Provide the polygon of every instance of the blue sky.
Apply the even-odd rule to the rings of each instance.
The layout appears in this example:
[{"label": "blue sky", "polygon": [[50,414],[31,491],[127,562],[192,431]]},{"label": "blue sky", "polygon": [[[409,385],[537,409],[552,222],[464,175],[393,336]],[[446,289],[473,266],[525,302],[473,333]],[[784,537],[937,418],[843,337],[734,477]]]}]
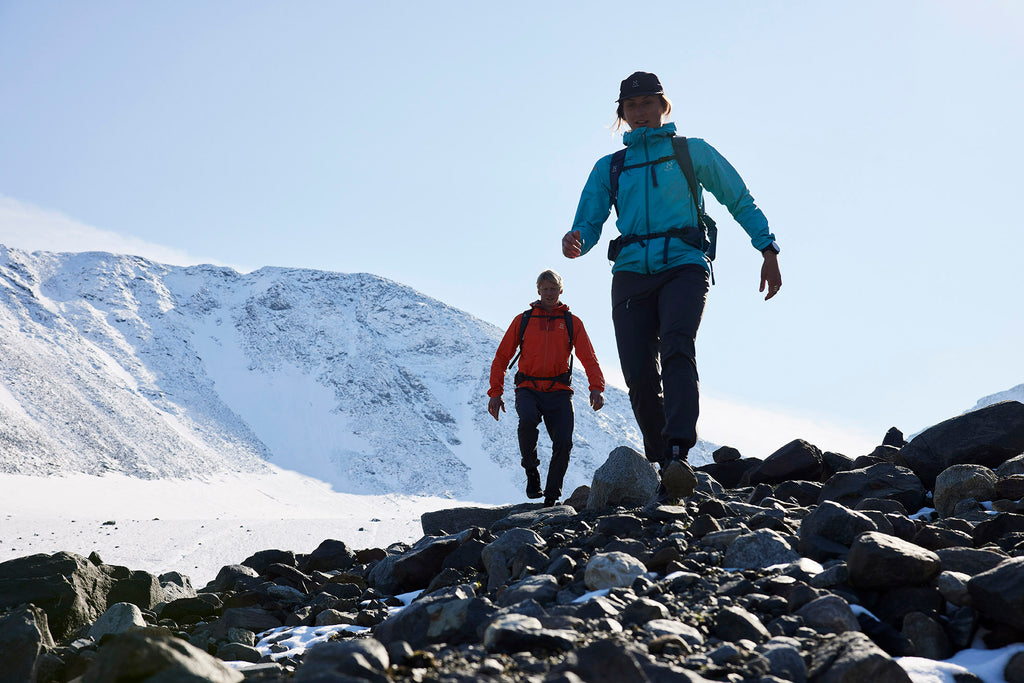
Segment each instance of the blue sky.
[{"label": "blue sky", "polygon": [[783,292],[768,303],[757,292],[760,257],[721,205],[708,203],[721,228],[716,275],[698,342],[705,438],[763,456],[794,437],[854,456],[876,444],[891,425],[910,433],[969,408],[981,397],[1024,382],[1019,224],[1024,6],[1011,1],[651,2],[630,10],[620,3],[95,2],[0,0],[0,243],[24,249],[121,251],[175,263],[217,262],[248,270],[266,265],[375,273],[406,284],[503,327],[535,297],[535,274],[552,266],[566,277],[564,301],[584,320],[609,376],[618,368],[609,309],[610,276],[603,245],[573,263],[560,256],[559,239],[571,224],[581,188],[595,160],[621,145],[611,127],[618,82],[635,69],[657,72],[675,106],[672,118],[682,134],[706,139],[737,166],[782,245]]}]

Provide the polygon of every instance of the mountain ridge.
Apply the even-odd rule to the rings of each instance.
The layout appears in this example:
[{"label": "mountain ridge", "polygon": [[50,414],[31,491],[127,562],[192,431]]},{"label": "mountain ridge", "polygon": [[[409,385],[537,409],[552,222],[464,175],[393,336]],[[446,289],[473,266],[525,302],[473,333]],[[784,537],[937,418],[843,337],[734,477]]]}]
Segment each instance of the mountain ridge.
[{"label": "mountain ridge", "polygon": [[[0,246],[0,338],[4,375],[0,385],[0,471],[33,474],[122,472],[131,476],[201,478],[223,471],[264,471],[266,461],[327,481],[340,491],[352,493],[424,493],[500,501],[521,493],[514,413],[495,423],[484,409],[490,363],[503,330],[401,284],[367,273],[348,274],[295,268],[267,267],[245,274],[220,266],[169,266],[138,257],[95,252],[73,253],[25,252]],[[577,429],[566,489],[585,483],[615,445],[641,446],[625,392],[609,386],[604,410],[590,411],[584,391],[575,398]],[[707,462],[712,446],[703,442],[691,453],[696,463]],[[577,369],[575,386],[586,386],[585,376]],[[543,429],[541,449],[550,447]]]}]

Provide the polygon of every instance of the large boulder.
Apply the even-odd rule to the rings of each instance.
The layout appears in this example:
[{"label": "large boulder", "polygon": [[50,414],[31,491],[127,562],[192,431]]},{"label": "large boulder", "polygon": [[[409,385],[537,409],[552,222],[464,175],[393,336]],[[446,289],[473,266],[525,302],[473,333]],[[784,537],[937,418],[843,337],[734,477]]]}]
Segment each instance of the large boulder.
[{"label": "large boulder", "polygon": [[390,555],[375,566],[368,576],[369,583],[386,594],[395,595],[426,588],[437,574],[441,571],[447,557],[466,541],[479,537],[481,530],[476,528],[470,528],[458,534],[440,537],[425,536],[418,541],[407,551],[401,554]]},{"label": "large boulder", "polygon": [[161,628],[144,628],[134,630],[115,636],[101,648],[81,679],[81,683],[109,683],[121,681],[206,681],[210,683],[238,683],[244,679],[244,674],[227,666],[216,658]]},{"label": "large boulder", "polygon": [[458,507],[426,512],[421,515],[421,526],[424,534],[428,536],[442,536],[458,533],[472,527],[490,528],[494,523],[508,516],[532,510],[539,506],[535,503],[520,503],[520,504],[491,507]]},{"label": "large boulder", "polygon": [[908,586],[921,586],[935,579],[941,571],[941,561],[936,553],[898,538],[877,532],[866,532],[857,537],[851,547],[847,559],[850,584],[857,588],[880,589]]},{"label": "large boulder", "polygon": [[30,606],[17,609],[0,618],[0,651],[4,665],[0,669],[0,683],[21,683],[25,681],[35,681],[40,655],[54,648],[55,644],[48,629],[46,613],[37,607]]},{"label": "large boulder", "polygon": [[946,420],[926,430],[910,441],[900,452],[900,461],[915,472],[928,489],[933,489],[937,475],[949,467],[959,464],[976,464],[995,469],[1005,461],[1024,453],[1024,404],[1017,401],[1005,401]]},{"label": "large boulder", "polygon": [[801,439],[797,439],[787,444],[770,455],[762,462],[745,472],[740,481],[741,486],[755,486],[761,483],[775,485],[787,481],[796,480],[819,481],[823,472],[822,453],[817,447]]},{"label": "large boulder", "polygon": [[37,554],[0,563],[0,609],[30,603],[46,611],[50,632],[55,640],[64,640],[76,636],[85,627],[90,625],[106,611],[108,594],[114,581],[107,573],[84,557],[69,552],[59,552],[52,555]]},{"label": "large boulder", "polygon": [[926,490],[921,480],[912,470],[888,463],[878,463],[868,467],[838,472],[827,480],[819,492],[818,504],[831,501],[853,508],[861,501],[868,498],[891,500],[898,501],[908,512],[915,512],[923,507],[926,500]]},{"label": "large boulder", "polygon": [[654,466],[640,453],[630,447],[622,446],[612,450],[605,462],[595,471],[586,507],[594,511],[616,506],[633,507],[645,505],[655,498],[659,482],[658,474]]},{"label": "large boulder", "polygon": [[953,465],[937,475],[933,493],[934,507],[942,517],[952,516],[958,503],[964,500],[971,499],[978,501],[992,501],[995,497],[998,477],[993,470],[984,465]]},{"label": "large boulder", "polygon": [[976,575],[968,581],[967,588],[977,610],[990,620],[1010,625],[1017,629],[1024,629],[1024,564],[1024,557],[1017,557],[1004,561],[994,568]]}]

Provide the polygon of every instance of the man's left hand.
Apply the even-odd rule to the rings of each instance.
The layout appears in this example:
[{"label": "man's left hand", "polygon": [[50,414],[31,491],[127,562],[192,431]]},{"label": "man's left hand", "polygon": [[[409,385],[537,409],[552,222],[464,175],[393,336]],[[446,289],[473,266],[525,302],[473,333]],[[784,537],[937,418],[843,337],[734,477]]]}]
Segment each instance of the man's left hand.
[{"label": "man's left hand", "polygon": [[595,411],[599,410],[604,406],[604,401],[603,392],[594,390],[590,392],[590,396],[589,400],[590,404]]}]

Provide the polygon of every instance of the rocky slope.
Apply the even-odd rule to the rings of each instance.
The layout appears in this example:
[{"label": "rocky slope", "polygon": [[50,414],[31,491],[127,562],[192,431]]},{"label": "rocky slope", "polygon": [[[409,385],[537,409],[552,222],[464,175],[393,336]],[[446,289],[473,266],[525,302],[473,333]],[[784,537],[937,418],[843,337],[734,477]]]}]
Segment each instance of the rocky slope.
[{"label": "rocky slope", "polygon": [[[652,503],[658,479],[650,465],[630,447],[618,448],[565,506],[443,509],[423,516],[424,537],[415,544],[356,550],[329,539],[307,556],[272,548],[223,569],[215,580],[196,592],[181,575],[152,576],[65,553],[20,558],[0,564],[0,646],[7,668],[0,680],[70,681],[161,680],[242,681],[598,681],[909,682],[899,656],[941,660],[982,640],[990,648],[1024,641],[1024,403],[1003,402],[942,422],[906,443],[894,428],[872,454],[855,460],[794,440],[763,461],[743,458],[734,449],[720,448],[713,463],[700,468],[698,489],[689,498],[667,504]],[[1010,658],[1002,674],[1011,683],[1024,680],[1024,652]],[[955,680],[977,680],[964,669]]]}]

